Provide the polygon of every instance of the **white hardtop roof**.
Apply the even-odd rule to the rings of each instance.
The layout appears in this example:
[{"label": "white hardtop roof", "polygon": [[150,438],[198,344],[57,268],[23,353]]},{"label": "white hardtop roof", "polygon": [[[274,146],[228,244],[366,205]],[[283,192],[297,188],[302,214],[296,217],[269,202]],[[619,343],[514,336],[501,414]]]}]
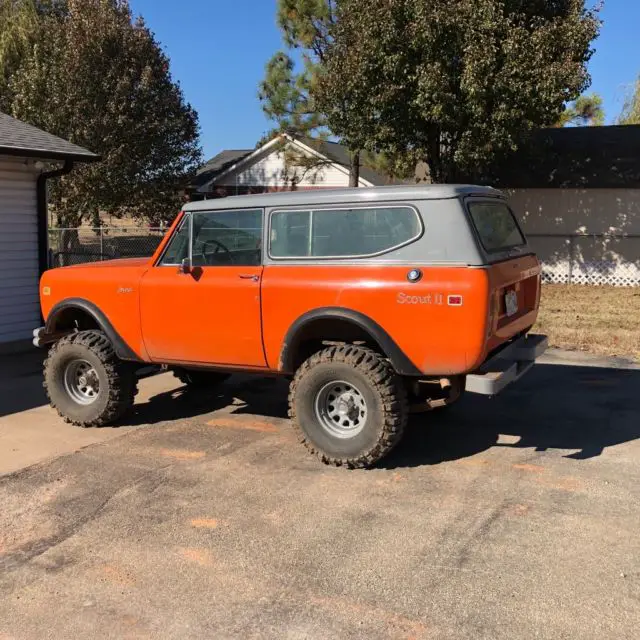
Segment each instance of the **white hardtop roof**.
[{"label": "white hardtop roof", "polygon": [[417,184],[364,188],[318,189],[234,196],[191,202],[184,205],[183,210],[190,211],[268,208],[294,206],[317,206],[337,204],[363,204],[380,202],[425,200],[432,199],[450,199],[468,196],[503,197],[504,193],[491,187],[470,185],[437,185]]}]

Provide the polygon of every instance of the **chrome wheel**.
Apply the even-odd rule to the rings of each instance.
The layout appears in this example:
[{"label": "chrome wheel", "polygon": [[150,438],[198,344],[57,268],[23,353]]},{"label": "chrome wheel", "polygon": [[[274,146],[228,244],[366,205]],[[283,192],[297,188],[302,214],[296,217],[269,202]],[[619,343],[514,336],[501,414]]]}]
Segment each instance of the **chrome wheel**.
[{"label": "chrome wheel", "polygon": [[98,397],[100,391],[98,374],[93,366],[88,361],[77,359],[68,363],[65,369],[64,376],[64,383],[65,389],[69,396],[77,403],[83,405],[88,405],[93,403]]},{"label": "chrome wheel", "polygon": [[353,438],[361,432],[366,424],[368,409],[362,393],[352,384],[342,381],[334,381],[325,385],[317,394],[315,400],[315,412],[317,420],[326,431],[333,436],[343,439]]}]

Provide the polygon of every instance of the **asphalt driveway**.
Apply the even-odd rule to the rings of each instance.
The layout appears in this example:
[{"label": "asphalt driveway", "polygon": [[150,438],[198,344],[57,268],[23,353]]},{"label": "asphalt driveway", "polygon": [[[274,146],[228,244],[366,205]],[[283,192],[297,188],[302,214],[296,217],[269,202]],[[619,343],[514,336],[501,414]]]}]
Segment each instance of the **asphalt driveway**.
[{"label": "asphalt driveway", "polygon": [[[187,395],[168,375],[145,381],[145,393],[124,426],[126,434],[0,478],[0,638],[376,638],[637,638],[640,625],[640,371],[543,363],[512,389],[493,400],[468,396],[447,415],[416,416],[403,443],[384,465],[369,471],[348,471],[323,467],[297,444],[285,416],[286,387],[278,380],[234,378],[217,394]],[[47,428],[61,427],[51,415]],[[25,413],[50,410],[31,407]]]}]

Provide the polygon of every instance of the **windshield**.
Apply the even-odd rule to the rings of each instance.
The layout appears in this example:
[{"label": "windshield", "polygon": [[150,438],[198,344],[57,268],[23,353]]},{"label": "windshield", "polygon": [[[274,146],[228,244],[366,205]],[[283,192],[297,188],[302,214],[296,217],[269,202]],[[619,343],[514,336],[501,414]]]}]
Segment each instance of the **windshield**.
[{"label": "windshield", "polygon": [[498,201],[493,202],[485,201],[473,201],[468,203],[469,210],[475,227],[485,250],[489,252],[502,251],[522,245],[526,242],[522,233],[512,212],[506,203]]}]

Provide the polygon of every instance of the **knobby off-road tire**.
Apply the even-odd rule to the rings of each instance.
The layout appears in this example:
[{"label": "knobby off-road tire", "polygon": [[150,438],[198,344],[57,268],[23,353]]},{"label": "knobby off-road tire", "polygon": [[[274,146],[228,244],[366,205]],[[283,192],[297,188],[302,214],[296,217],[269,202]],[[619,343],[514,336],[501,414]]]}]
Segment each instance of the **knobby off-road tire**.
[{"label": "knobby off-road tire", "polygon": [[191,389],[198,390],[205,390],[214,388],[228,379],[231,375],[214,371],[198,370],[176,369],[173,372],[175,377],[182,383]]},{"label": "knobby off-road tire", "polygon": [[[311,356],[297,371],[291,384],[289,396],[289,414],[303,444],[326,464],[356,468],[370,467],[390,452],[400,440],[407,421],[408,409],[405,386],[388,361],[372,350],[357,346],[346,345],[330,347]],[[361,408],[360,413],[349,410],[349,418],[344,423],[355,423],[341,430],[341,418],[338,412],[354,406]]]},{"label": "knobby off-road tire", "polygon": [[[72,334],[63,338],[52,346],[44,363],[44,386],[50,403],[66,422],[82,427],[94,427],[108,425],[116,421],[132,406],[137,390],[137,380],[133,365],[120,361],[117,357],[111,343],[103,332],[91,330]],[[77,383],[74,390],[73,379],[80,380],[83,370],[89,378],[92,386],[81,389],[82,385]],[[91,398],[87,388],[93,389],[95,398]]]}]

